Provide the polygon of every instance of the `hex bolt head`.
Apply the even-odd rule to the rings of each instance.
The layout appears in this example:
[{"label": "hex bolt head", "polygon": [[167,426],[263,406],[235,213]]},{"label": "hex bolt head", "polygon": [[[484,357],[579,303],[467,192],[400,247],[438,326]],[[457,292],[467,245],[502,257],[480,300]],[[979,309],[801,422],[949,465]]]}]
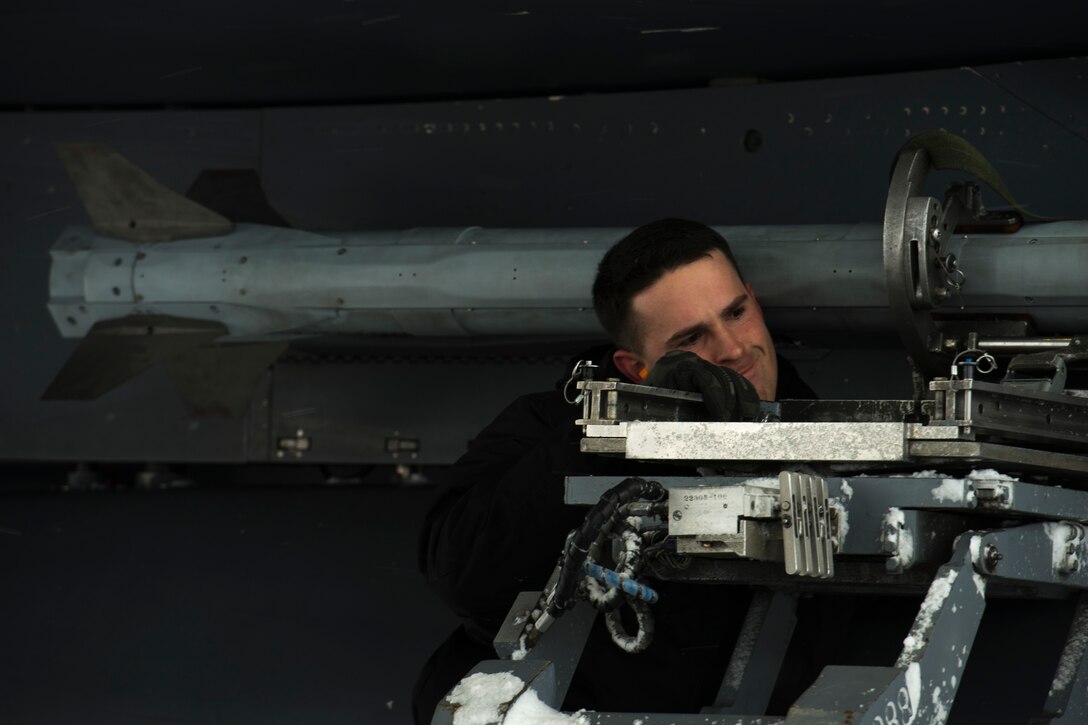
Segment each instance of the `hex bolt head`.
[{"label": "hex bolt head", "polygon": [[984,550],[984,565],[988,572],[994,571],[997,567],[999,562],[1003,559],[1003,555],[998,551],[997,547],[989,543]]}]

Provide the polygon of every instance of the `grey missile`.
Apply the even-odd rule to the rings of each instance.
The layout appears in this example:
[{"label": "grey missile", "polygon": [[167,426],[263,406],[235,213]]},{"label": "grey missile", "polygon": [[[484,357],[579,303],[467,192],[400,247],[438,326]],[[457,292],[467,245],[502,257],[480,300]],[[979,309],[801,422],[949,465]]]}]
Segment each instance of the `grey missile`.
[{"label": "grey missile", "polygon": [[[314,232],[260,224],[235,223],[167,189],[107,146],[88,144],[58,147],[93,225],[68,227],[51,249],[48,309],[61,335],[83,341],[47,392],[46,398],[94,398],[153,364],[167,363],[179,379],[209,365],[238,372],[232,388],[248,388],[291,341],[331,336],[456,339],[507,336],[603,336],[591,307],[590,288],[600,256],[629,228],[422,228],[394,231]],[[870,335],[894,336],[882,256],[882,226],[876,222],[847,225],[716,226],[728,240],[775,334],[816,346],[828,340],[862,343]],[[1088,297],[1079,275],[1088,260],[1088,223],[1068,221],[1026,225],[1015,233],[955,235],[946,247],[956,255],[967,280],[944,306],[952,315],[1031,315],[1037,333],[1058,334],[1082,327]],[[221,390],[208,393],[193,409],[239,412],[245,397],[236,394],[228,405]],[[194,376],[204,381],[223,376],[208,373]]]}]

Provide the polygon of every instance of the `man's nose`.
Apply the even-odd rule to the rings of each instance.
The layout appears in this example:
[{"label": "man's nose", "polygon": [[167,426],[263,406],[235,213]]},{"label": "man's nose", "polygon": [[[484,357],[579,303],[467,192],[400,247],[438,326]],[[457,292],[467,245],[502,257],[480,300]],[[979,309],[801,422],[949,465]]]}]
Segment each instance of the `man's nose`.
[{"label": "man's nose", "polygon": [[742,357],[744,349],[739,336],[733,331],[722,325],[713,332],[711,343],[711,360],[719,365],[727,365],[738,360]]}]

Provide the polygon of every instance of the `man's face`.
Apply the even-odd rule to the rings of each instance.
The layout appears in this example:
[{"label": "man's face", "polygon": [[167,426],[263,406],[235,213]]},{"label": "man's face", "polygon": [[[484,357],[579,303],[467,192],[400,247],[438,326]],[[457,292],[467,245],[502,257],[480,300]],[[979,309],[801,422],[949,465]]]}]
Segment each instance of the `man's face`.
[{"label": "man's face", "polygon": [[632,305],[640,341],[640,351],[619,351],[616,355],[617,366],[634,379],[642,367],[651,370],[659,358],[671,350],[688,350],[708,361],[737,371],[752,383],[763,400],[774,400],[777,386],[777,362],[772,341],[750,286],[743,283],[733,266],[720,251],[714,250],[710,255],[668,272],[652,285],[633,298]]}]

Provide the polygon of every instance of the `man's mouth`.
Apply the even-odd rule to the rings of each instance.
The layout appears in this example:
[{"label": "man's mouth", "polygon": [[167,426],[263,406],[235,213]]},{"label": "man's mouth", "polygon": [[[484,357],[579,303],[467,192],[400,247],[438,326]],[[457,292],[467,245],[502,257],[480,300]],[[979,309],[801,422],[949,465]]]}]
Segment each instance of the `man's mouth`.
[{"label": "man's mouth", "polygon": [[756,363],[752,362],[742,369],[734,368],[734,370],[747,379],[752,380],[751,376],[755,369],[755,364]]}]

